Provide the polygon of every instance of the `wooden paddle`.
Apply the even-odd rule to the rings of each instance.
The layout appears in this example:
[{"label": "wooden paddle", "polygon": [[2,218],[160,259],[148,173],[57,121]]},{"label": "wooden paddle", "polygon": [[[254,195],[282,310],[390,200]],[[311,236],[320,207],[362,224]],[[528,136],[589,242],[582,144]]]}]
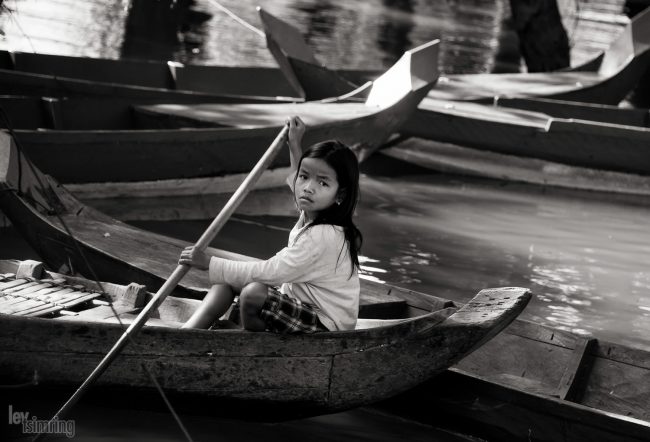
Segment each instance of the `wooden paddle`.
[{"label": "wooden paddle", "polygon": [[[150,315],[174,289],[189,270],[190,266],[183,264],[179,264],[167,280],[141,312],[99,364],[83,383],[49,422],[62,418],[90,386],[108,367],[126,345],[129,339],[133,336],[143,327]],[[269,166],[284,144],[290,126],[286,124],[277,136],[271,145],[210,225],[195,244],[196,249],[204,250],[209,245],[252,188],[261,175]],[[40,433],[33,440],[39,440],[45,433]]]}]

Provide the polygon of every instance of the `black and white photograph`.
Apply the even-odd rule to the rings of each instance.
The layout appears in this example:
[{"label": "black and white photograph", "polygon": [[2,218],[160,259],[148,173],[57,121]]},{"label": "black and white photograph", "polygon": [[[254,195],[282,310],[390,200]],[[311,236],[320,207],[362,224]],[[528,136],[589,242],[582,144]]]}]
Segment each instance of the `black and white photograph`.
[{"label": "black and white photograph", "polygon": [[178,442],[396,442],[650,442],[650,0],[109,0],[0,0],[0,441]]}]

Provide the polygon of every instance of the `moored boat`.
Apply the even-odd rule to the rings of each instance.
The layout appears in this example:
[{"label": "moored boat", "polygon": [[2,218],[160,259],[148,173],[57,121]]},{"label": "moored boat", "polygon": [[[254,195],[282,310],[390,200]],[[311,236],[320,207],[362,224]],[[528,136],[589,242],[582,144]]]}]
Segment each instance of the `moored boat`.
[{"label": "moored boat", "polygon": [[[617,104],[632,90],[644,74],[650,61],[650,7],[635,16],[605,51],[589,62],[569,70],[539,73],[468,74],[458,75],[444,75],[440,77],[437,87],[430,92],[427,99],[423,100],[422,106],[426,106],[428,98],[440,100],[492,102],[496,97],[542,97],[592,103]],[[296,29],[260,8],[260,16],[266,33],[269,48],[291,84],[299,84],[303,89],[306,100],[330,96],[330,90],[344,90],[348,81],[333,72],[323,73],[327,68],[316,61],[311,50],[304,42],[302,36]],[[311,81],[315,79],[328,81]]]},{"label": "moored boat", "polygon": [[439,76],[437,59],[439,40],[434,40],[407,51],[390,69],[378,78],[343,95],[318,101],[289,104],[217,104],[209,103],[188,105],[180,104],[161,104],[134,106],[138,119],[165,127],[186,127],[227,126],[245,129],[273,126],[277,131],[288,115],[299,115],[309,127],[316,126],[326,128],[327,138],[336,138],[351,146],[361,161],[369,156],[385,141],[404,124],[436,82]]},{"label": "moored boat", "polygon": [[554,117],[541,112],[494,105],[434,100],[429,99],[407,123],[402,130],[403,134],[472,148],[482,151],[490,151],[522,158],[533,158],[577,167],[648,176],[650,175],[650,162],[647,151],[650,140],[650,128],[582,119],[577,117],[567,118]]},{"label": "moored boat", "polygon": [[601,340],[593,336],[584,336],[518,319],[496,338],[439,376],[380,406],[397,414],[431,424],[443,424],[448,428],[461,429],[471,435],[489,440],[527,440],[544,442],[645,441],[650,440],[650,353],[643,349]]},{"label": "moored boat", "polygon": [[650,127],[650,108],[627,107],[553,99],[539,98],[497,98],[492,105],[543,113],[555,118],[568,118],[628,126],[645,127]]},{"label": "moored boat", "polygon": [[[43,76],[87,81],[118,85],[125,85],[217,95],[222,94],[231,94],[245,96],[288,97],[303,98],[300,90],[293,89],[278,68],[270,66],[239,66],[186,64],[175,61],[162,61],[127,59],[108,59],[13,51],[0,51],[0,72],[5,72],[11,79],[11,73],[39,74]],[[341,75],[361,83],[381,76],[381,71],[345,70],[337,70]],[[3,93],[20,93],[20,89],[12,89],[8,82],[0,87]]]},{"label": "moored boat", "polygon": [[0,93],[12,95],[28,95],[58,97],[80,97],[111,98],[118,97],[126,99],[153,99],[165,102],[180,102],[189,103],[212,102],[234,103],[249,102],[284,102],[299,101],[299,98],[271,96],[243,95],[232,92],[211,93],[127,84],[104,82],[19,71],[0,69]]},{"label": "moored boat", "polygon": [[[58,100],[23,97],[7,97],[2,99],[6,107],[16,109],[8,114],[18,121],[18,127],[30,127],[13,131],[19,142],[35,163],[65,184],[112,183],[109,187],[104,186],[98,198],[122,195],[149,197],[154,194],[172,197],[188,190],[217,194],[222,180],[205,180],[248,171],[290,115],[300,115],[308,126],[304,143],[309,144],[335,137],[358,150],[361,159],[376,149],[403,124],[436,81],[438,75],[437,62],[438,41],[434,41],[407,52],[396,65],[374,82],[365,85],[350,95],[320,102],[263,105],[259,104],[197,104],[186,106],[181,103],[161,105],[144,102],[127,104],[124,99],[117,98],[102,105],[102,101],[70,98]],[[288,165],[288,154],[284,153],[274,164],[275,168]],[[352,102],[350,97],[359,97],[363,102]],[[117,129],[125,124],[130,124],[130,129]],[[51,130],[39,130],[43,124]]]},{"label": "moored boat", "polygon": [[[435,141],[431,143],[414,139],[383,151],[388,155],[441,171],[556,186],[647,195],[650,188],[650,161],[646,153],[650,130],[640,124],[645,118],[643,111],[567,101],[524,98],[494,98],[490,104],[436,99],[431,92],[403,127],[401,134]],[[317,95],[331,93],[345,87],[344,83],[328,80],[339,76],[318,64],[296,29],[260,10],[272,51],[290,81],[296,82]],[[634,20],[608,53],[610,58],[620,55],[621,44],[632,33],[636,49],[645,54],[650,38],[641,31],[641,25],[650,19],[650,12],[646,11]],[[546,115],[542,110],[547,110],[558,116]],[[593,116],[594,120],[581,119]]]}]

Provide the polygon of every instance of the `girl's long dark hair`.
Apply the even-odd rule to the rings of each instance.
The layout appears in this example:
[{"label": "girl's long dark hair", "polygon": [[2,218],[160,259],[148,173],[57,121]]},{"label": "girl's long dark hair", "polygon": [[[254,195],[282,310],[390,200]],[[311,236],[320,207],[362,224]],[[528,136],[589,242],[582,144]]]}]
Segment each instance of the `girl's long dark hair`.
[{"label": "girl's long dark hair", "polygon": [[[335,171],[339,187],[337,195],[340,204],[334,203],[329,207],[319,212],[317,218],[311,222],[310,226],[325,224],[342,226],[347,243],[352,264],[352,271],[359,268],[359,254],[363,240],[362,234],[353,221],[353,217],[360,194],[359,185],[359,167],[357,157],[349,147],[337,140],[328,140],[311,146],[303,154],[298,165],[298,171],[304,158],[316,158],[324,160]],[[298,174],[294,179],[294,190]]]}]

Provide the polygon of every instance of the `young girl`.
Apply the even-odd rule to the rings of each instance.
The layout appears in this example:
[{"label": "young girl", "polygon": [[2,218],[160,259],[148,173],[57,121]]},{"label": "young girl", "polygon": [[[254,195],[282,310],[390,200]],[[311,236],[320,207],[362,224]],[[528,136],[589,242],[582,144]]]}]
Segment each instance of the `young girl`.
[{"label": "young girl", "polygon": [[248,262],[209,257],[206,253],[189,246],[182,252],[179,262],[209,271],[210,281],[214,283],[199,308],[183,327],[207,328],[227,310],[238,290],[241,326],[255,332],[267,330],[280,333],[311,332],[322,330],[354,330],[357,321],[359,300],[358,255],[363,237],[353,222],[352,218],[359,196],[359,170],[356,156],[346,145],[332,140],[313,145],[302,154],[301,143],[306,126],[298,116],[289,119],[288,145],[290,149],[291,173],[287,180],[301,215],[289,235],[288,246],[266,261]]}]

